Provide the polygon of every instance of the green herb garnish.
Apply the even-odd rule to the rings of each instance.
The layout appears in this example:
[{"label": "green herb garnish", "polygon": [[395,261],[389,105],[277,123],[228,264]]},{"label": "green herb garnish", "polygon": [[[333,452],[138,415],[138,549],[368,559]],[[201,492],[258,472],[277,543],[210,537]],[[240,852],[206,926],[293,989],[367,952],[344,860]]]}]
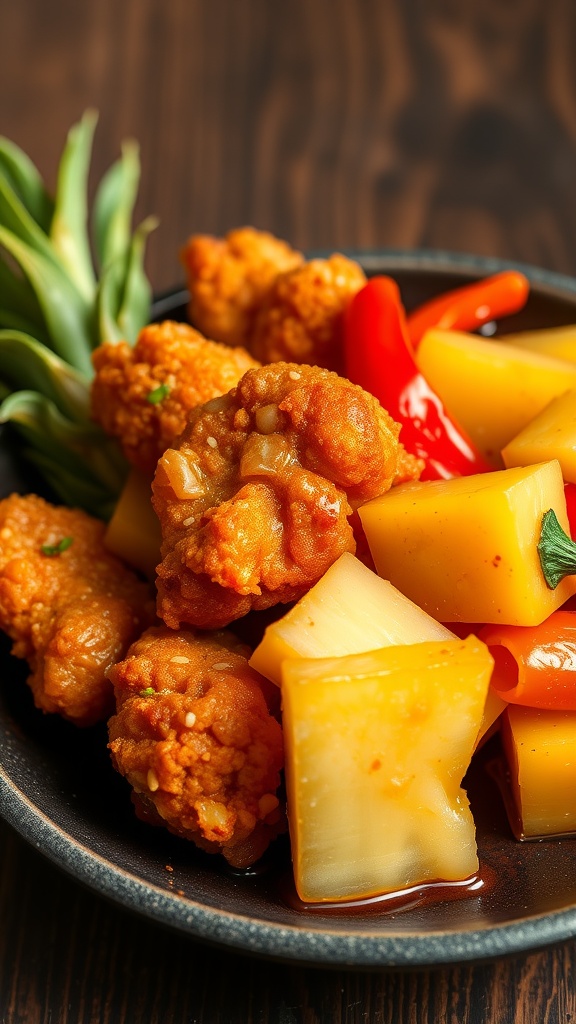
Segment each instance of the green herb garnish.
[{"label": "green herb garnish", "polygon": [[549,509],[543,516],[540,539],[537,546],[538,553],[542,570],[546,583],[550,589],[555,589],[563,579],[567,576],[576,574],[576,545],[565,532],[561,526],[553,509]]},{"label": "green herb garnish", "polygon": [[156,693],[155,689],[152,687],[148,687],[140,691],[139,695],[142,697],[147,697],[152,695]]},{"label": "green herb garnish", "polygon": [[45,556],[50,557],[57,556],[70,548],[73,543],[73,537],[68,536],[61,539],[58,543],[53,545],[49,544],[45,544],[41,546],[41,551]]},{"label": "green herb garnish", "polygon": [[149,393],[146,397],[147,402],[154,405],[161,403],[170,393],[170,385],[163,383]]}]

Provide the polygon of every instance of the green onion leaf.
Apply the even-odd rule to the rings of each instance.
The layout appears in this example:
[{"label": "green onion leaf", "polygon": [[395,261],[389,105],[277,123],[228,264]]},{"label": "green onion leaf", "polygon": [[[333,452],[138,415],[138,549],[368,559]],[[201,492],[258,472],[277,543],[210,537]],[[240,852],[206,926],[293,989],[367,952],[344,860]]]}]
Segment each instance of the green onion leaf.
[{"label": "green onion leaf", "polygon": [[19,263],[33,288],[43,312],[51,336],[53,350],[74,367],[92,377],[91,350],[91,335],[89,310],[70,280],[59,267],[0,225],[0,242]]},{"label": "green onion leaf", "polygon": [[34,338],[25,333],[6,329],[0,331],[0,373],[5,381],[10,382],[15,390],[29,390],[38,391],[55,404],[61,413],[73,420],[90,422],[90,406],[89,386],[87,378]]},{"label": "green onion leaf", "polygon": [[0,175],[4,177],[8,185],[19,198],[28,212],[46,235],[48,234],[54,210],[54,203],[45,188],[38,170],[26,154],[16,145],[5,137],[0,137]]},{"label": "green onion leaf", "polygon": [[48,337],[42,312],[33,289],[27,279],[21,272],[11,268],[6,261],[0,254],[0,326],[24,330],[40,340],[46,342]]},{"label": "green onion leaf", "polygon": [[94,201],[93,230],[96,253],[101,269],[120,257],[124,257],[129,249],[131,238],[131,219],[136,198],[140,175],[139,148],[136,142],[126,141],[122,146],[122,157],[113,165],[102,179]]},{"label": "green onion leaf", "polygon": [[88,110],[79,122],[71,128],[59,166],[54,213],[51,226],[50,236],[54,249],[75,285],[86,301],[91,301],[95,295],[96,283],[92,264],[87,227],[87,182],[93,137],[97,119],[96,111]]},{"label": "green onion leaf", "polygon": [[[105,499],[110,502],[117,497],[125,481],[128,469],[127,464],[114,441],[106,437],[99,427],[94,424],[77,424],[66,418],[48,398],[34,391],[18,391],[6,398],[0,407],[0,422],[11,422],[37,453],[50,460],[52,473],[55,460],[62,471],[69,477],[94,489],[91,493],[97,494],[99,504]],[[51,477],[47,477],[48,483],[53,484]]]},{"label": "green onion leaf", "polygon": [[136,342],[139,332],[150,320],[152,295],[150,285],[144,271],[144,258],[147,236],[159,225],[156,217],[150,216],[143,221],[135,231],[129,251],[121,305],[118,314],[118,322],[124,338],[132,344]]},{"label": "green onion leaf", "polygon": [[62,267],[57,255],[50,242],[49,238],[39,226],[30,214],[18,196],[12,189],[5,178],[0,175],[0,224],[22,241],[44,256],[44,258]]},{"label": "green onion leaf", "polygon": [[152,687],[147,687],[139,692],[140,697],[147,697],[155,694],[156,692],[154,688]]}]

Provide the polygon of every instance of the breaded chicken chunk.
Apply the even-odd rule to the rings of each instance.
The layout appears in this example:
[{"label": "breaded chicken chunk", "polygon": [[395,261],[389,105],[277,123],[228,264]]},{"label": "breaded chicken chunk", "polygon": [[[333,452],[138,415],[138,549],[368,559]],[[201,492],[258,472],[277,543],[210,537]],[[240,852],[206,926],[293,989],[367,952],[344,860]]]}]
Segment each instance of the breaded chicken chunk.
[{"label": "breaded chicken chunk", "polygon": [[205,629],[221,627],[253,610],[299,599],[344,551],[356,550],[349,518],[354,506],[387,490],[410,462],[415,477],[422,465],[407,455],[398,440],[399,426],[364,389],[322,368],[279,362],[247,372],[233,391],[194,410],[177,448],[168,450],[159,461],[153,487],[153,502],[163,530],[162,560],[157,575],[158,613],[172,629],[186,623]]},{"label": "breaded chicken chunk", "polygon": [[95,373],[91,393],[92,414],[107,433],[119,439],[126,457],[132,464],[151,475],[161,454],[175,442],[185,425],[190,409],[232,388],[247,369],[260,365],[242,347],[232,348],[210,341],[186,324],[167,321],[160,324],[151,324],[142,330],[133,348],[124,342],[103,344],[92,354]]},{"label": "breaded chicken chunk", "polygon": [[181,250],[181,258],[186,271],[188,287],[190,292],[190,319],[206,336],[230,345],[246,345],[251,334],[254,316],[276,276],[303,263],[302,255],[271,234],[248,227],[243,227],[229,232],[223,240],[207,235],[193,235]]},{"label": "breaded chicken chunk", "polygon": [[175,632],[163,627],[149,629],[130,649],[125,659],[110,671],[117,700],[117,713],[109,722],[110,746],[114,766],[132,784],[137,812],[147,821],[165,826],[209,852],[222,853],[233,866],[245,867],[257,861],[276,834],[284,829],[284,815],[277,796],[283,759],[282,729],[268,710],[258,674],[248,666],[247,649],[229,633],[195,636],[189,632]]},{"label": "breaded chicken chunk", "polygon": [[367,282],[364,273],[358,264],[340,254],[334,254],[328,259],[316,259],[278,276],[259,309],[247,346],[256,358],[265,363],[283,361],[313,364],[341,372],[343,368],[343,324],[344,312],[351,299]]},{"label": "breaded chicken chunk", "polygon": [[36,706],[47,712],[56,712],[78,725],[86,726],[107,717],[113,708],[113,693],[107,674],[114,662],[123,656],[129,645],[154,619],[154,605],[149,588],[103,547],[105,524],[78,510],[52,506],[39,497],[13,495],[0,502],[0,626],[14,641],[12,650],[17,657],[27,659],[31,669],[29,680]]}]

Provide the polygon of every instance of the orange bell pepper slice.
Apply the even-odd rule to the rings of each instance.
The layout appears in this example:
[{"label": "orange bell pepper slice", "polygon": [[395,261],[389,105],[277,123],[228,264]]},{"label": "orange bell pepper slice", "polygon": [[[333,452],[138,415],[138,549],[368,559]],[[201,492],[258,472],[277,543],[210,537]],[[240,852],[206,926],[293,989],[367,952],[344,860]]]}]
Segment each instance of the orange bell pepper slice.
[{"label": "orange bell pepper slice", "polygon": [[490,649],[495,661],[491,684],[492,689],[506,702],[541,709],[576,711],[576,611],[558,610],[536,627],[500,625],[486,625],[479,630],[477,635]]},{"label": "orange bell pepper slice", "polygon": [[530,285],[527,278],[517,270],[505,271],[472,284],[446,293],[422,305],[409,315],[407,319],[409,337],[413,347],[417,348],[423,336],[428,329],[435,327],[465,331],[475,331],[485,323],[517,312],[524,307],[528,297]]}]

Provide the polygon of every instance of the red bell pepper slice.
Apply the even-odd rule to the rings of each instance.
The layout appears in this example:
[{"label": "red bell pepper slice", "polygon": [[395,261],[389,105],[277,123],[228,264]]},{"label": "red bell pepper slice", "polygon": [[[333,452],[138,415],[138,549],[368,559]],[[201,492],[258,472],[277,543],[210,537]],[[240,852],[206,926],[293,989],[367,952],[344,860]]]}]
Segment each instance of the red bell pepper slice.
[{"label": "red bell pepper slice", "polygon": [[536,708],[571,711],[576,711],[576,611],[558,610],[539,625],[534,627],[499,625],[487,625],[478,631],[478,636],[490,649],[495,661],[491,684],[496,693],[507,702]]},{"label": "red bell pepper slice", "polygon": [[422,305],[407,317],[408,331],[411,343],[416,349],[427,330],[434,327],[466,331],[475,331],[485,323],[517,312],[523,308],[527,300],[530,286],[526,277],[518,271],[510,270],[495,275],[475,283],[446,293]]},{"label": "red bell pepper slice", "polygon": [[570,535],[572,540],[576,540],[576,483],[566,483],[564,487],[564,491],[568,518],[570,530]]},{"label": "red bell pepper slice", "polygon": [[421,476],[422,480],[443,479],[489,471],[493,468],[447,413],[440,399],[428,384],[416,365],[407,335],[406,319],[397,284],[389,277],[379,276],[371,279],[353,298],[345,314],[344,337],[346,376],[374,395],[389,413],[402,427],[400,439],[408,451],[424,460],[425,468]]}]

